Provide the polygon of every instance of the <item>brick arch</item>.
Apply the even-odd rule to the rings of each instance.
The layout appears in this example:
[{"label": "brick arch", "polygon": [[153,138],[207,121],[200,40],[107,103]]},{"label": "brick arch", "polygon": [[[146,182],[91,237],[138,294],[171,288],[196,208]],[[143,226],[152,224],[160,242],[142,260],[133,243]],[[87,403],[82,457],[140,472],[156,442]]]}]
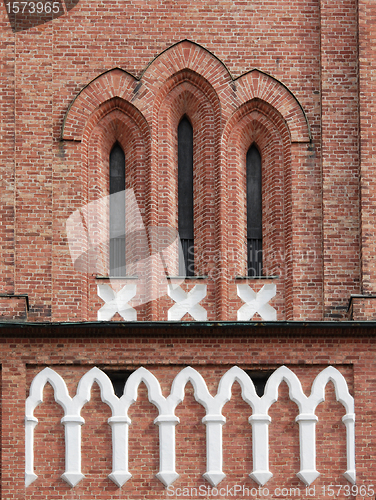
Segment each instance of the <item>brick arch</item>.
[{"label": "brick arch", "polygon": [[217,92],[225,85],[230,85],[233,80],[229,71],[223,62],[206,48],[194,42],[185,39],[176,43],[162,52],[154,59],[150,63],[145,69],[141,77],[141,79],[147,83],[150,90],[154,87],[157,89],[160,84],[167,81],[172,75],[178,75],[180,71],[188,69],[192,71],[211,84]]},{"label": "brick arch", "polygon": [[237,92],[237,97],[241,105],[254,99],[258,99],[267,103],[280,113],[287,124],[291,138],[291,142],[311,142],[311,135],[309,123],[302,106],[290,90],[284,85],[273,77],[255,69],[235,80]]},{"label": "brick arch", "polygon": [[[146,212],[149,198],[148,177],[150,173],[150,134],[148,125],[145,119],[137,108],[120,98],[113,98],[103,103],[96,110],[87,122],[82,135],[82,162],[87,179],[86,183],[87,203],[102,199],[109,195],[109,157],[112,148],[117,141],[121,145],[125,155],[126,189],[132,189],[136,199],[138,208],[137,217],[141,214],[143,219],[147,216]],[[101,235],[101,247],[96,250],[90,258],[97,260],[89,267],[96,271],[88,275],[88,295],[90,304],[95,305],[94,311],[98,310],[104,304],[97,296],[97,284],[93,275],[108,275],[109,247],[108,204],[100,208],[107,212],[98,220],[98,230]],[[127,275],[135,275],[131,263],[135,264],[137,258],[144,258],[147,250],[140,240],[134,238],[129,240],[126,251]],[[128,209],[126,220],[126,232],[132,232],[132,218]],[[147,306],[139,309],[138,316],[141,320],[146,318]],[[140,288],[139,296],[144,292]],[[145,227],[146,220],[142,220]]]},{"label": "brick arch", "polygon": [[131,102],[137,90],[138,82],[136,78],[127,72],[118,68],[115,68],[98,76],[84,87],[75,98],[71,104],[64,118],[61,136],[61,140],[70,140],[81,141],[86,124],[100,106],[107,101],[117,97],[125,101]]},{"label": "brick arch", "polygon": [[86,147],[94,130],[103,119],[103,118],[117,110],[122,114],[128,117],[134,123],[133,127],[138,129],[145,142],[148,142],[150,133],[149,126],[146,120],[142,114],[134,105],[120,97],[113,97],[101,103],[92,113],[86,121],[82,133],[81,137],[84,147]]},{"label": "brick arch", "polygon": [[[222,158],[224,175],[222,182],[227,187],[228,197],[226,211],[228,220],[232,222],[227,227],[228,239],[227,253],[229,260],[227,264],[231,279],[235,276],[245,276],[247,259],[246,242],[246,152],[254,142],[260,151],[262,159],[263,225],[263,254],[264,274],[269,275],[279,275],[277,296],[273,304],[277,309],[278,319],[283,319],[285,312],[285,284],[286,270],[285,266],[286,226],[286,218],[290,205],[287,201],[290,193],[289,178],[291,159],[291,138],[287,124],[278,111],[268,104],[258,99],[253,99],[236,111],[225,127],[222,144],[223,154]],[[238,299],[229,299],[229,317],[234,320],[239,304]],[[230,298],[235,296],[230,292]]]},{"label": "brick arch", "polygon": [[[202,275],[208,275],[209,261],[213,259],[215,248],[215,160],[218,156],[218,146],[220,135],[220,105],[215,92],[205,79],[190,70],[186,70],[171,76],[165,83],[158,93],[153,119],[153,134],[155,145],[153,163],[159,166],[156,173],[155,184],[158,188],[159,209],[156,215],[161,225],[166,224],[178,228],[177,207],[177,129],[182,116],[186,115],[192,124],[194,136],[194,204],[195,264],[195,274]],[[208,292],[209,300],[213,301],[214,287],[213,283],[208,283]],[[175,258],[177,270],[177,255]]]},{"label": "brick arch", "polygon": [[153,123],[158,117],[163,101],[166,101],[168,95],[178,86],[185,82],[189,83],[201,92],[203,96],[207,99],[211,106],[216,119],[220,124],[221,116],[221,104],[217,92],[206,78],[191,69],[185,68],[169,77],[158,90],[154,103]]},{"label": "brick arch", "polygon": [[160,99],[158,102],[159,89],[173,76],[179,80],[179,72],[190,70],[197,75],[191,78],[196,79],[196,85],[203,87],[206,80],[206,93],[211,86],[210,93],[214,99],[218,99],[214,86],[219,92],[225,85],[228,93],[230,90],[231,76],[226,67],[220,60],[206,49],[193,42],[185,40],[170,47],[157,56],[145,69],[140,79],[119,68],[112,69],[100,75],[86,85],[73,100],[64,118],[61,136],[61,140],[73,140],[78,141],[82,140],[82,135],[86,122],[102,103],[115,97],[120,97],[126,101],[134,102],[147,117],[151,109],[159,107]]},{"label": "brick arch", "polygon": [[[257,69],[252,70],[235,79],[222,61],[204,47],[194,42],[187,40],[183,40],[168,48],[151,61],[142,74],[141,79],[153,96],[157,96],[160,86],[172,78],[179,78],[179,73],[190,70],[198,76],[197,83],[205,81],[213,90],[220,103],[224,118],[228,119],[232,112],[250,100],[257,98],[270,104],[281,114],[288,125],[292,142],[311,142],[310,128],[307,117],[302,106],[294,95],[284,84],[273,77]],[[158,97],[156,97],[155,108],[158,108]]]},{"label": "brick arch", "polygon": [[290,129],[282,114],[272,104],[267,101],[254,97],[238,108],[232,115],[225,125],[222,137],[222,144],[227,144],[230,136],[239,122],[247,115],[255,111],[259,112],[262,115],[277,129],[287,144],[293,142]]}]

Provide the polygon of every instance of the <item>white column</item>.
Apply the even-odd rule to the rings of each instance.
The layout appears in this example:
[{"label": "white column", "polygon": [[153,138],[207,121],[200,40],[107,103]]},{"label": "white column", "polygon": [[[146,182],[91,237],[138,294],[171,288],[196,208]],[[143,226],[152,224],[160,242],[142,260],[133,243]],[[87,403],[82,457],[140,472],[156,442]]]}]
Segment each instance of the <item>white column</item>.
[{"label": "white column", "polygon": [[112,429],[112,473],[108,476],[115,484],[121,488],[132,476],[128,469],[128,442],[129,426],[131,422],[130,418],[126,416],[116,416],[108,418],[108,422]]},{"label": "white column", "polygon": [[301,469],[297,476],[300,479],[308,486],[321,474],[316,469],[316,423],[318,420],[317,416],[313,414],[300,414],[296,417],[295,421],[299,423],[300,456],[300,461]]},{"label": "white column", "polygon": [[61,477],[72,487],[76,486],[80,480],[84,478],[84,476],[81,472],[81,425],[85,423],[84,419],[76,414],[72,416],[66,416],[61,419],[61,423],[65,426],[65,465],[66,471]]},{"label": "white column", "polygon": [[273,475],[269,470],[269,425],[271,421],[271,417],[264,414],[254,414],[248,419],[252,426],[253,460],[253,471],[248,475],[261,486],[265,485],[267,482]]},{"label": "white column", "polygon": [[342,419],[346,427],[347,453],[347,470],[344,474],[344,476],[347,480],[353,484],[357,483],[356,482],[355,459],[355,414],[346,414]]},{"label": "white column", "polygon": [[215,487],[222,481],[225,476],[222,470],[223,464],[222,428],[223,425],[226,421],[225,417],[221,415],[206,415],[201,422],[206,424],[206,440],[207,462],[207,472],[203,476],[211,485]]},{"label": "white column", "polygon": [[171,415],[159,415],[154,421],[155,424],[159,426],[159,437],[160,459],[160,471],[155,476],[167,487],[173,483],[180,475],[176,473],[175,466],[175,426],[179,421],[178,417]]},{"label": "white column", "polygon": [[37,418],[30,416],[26,416],[25,419],[26,430],[25,431],[25,486],[27,487],[34,482],[37,478],[37,476],[34,472],[34,430],[38,422]]}]

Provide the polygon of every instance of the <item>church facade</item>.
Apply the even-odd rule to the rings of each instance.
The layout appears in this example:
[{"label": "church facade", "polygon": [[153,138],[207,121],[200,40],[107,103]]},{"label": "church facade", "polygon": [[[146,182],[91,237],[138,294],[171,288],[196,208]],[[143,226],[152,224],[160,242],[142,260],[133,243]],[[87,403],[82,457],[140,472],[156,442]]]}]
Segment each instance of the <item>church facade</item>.
[{"label": "church facade", "polygon": [[1,497],[11,499],[269,498],[375,498],[376,490],[374,406],[376,311],[374,125],[375,8],[371,0],[214,2],[82,0],[3,3],[1,10],[1,211],[0,304],[2,415]]}]

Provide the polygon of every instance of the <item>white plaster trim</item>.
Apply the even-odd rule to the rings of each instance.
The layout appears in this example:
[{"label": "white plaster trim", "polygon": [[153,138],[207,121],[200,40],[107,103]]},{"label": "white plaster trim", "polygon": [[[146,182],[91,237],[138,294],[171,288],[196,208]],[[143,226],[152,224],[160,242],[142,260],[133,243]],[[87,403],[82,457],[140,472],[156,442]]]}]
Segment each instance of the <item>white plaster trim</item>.
[{"label": "white plaster trim", "polygon": [[207,321],[207,311],[198,303],[206,297],[207,291],[207,285],[196,285],[187,293],[182,290],[180,286],[173,285],[175,286],[168,285],[168,295],[175,303],[168,311],[168,321],[179,321],[187,312],[197,321]]},{"label": "white plaster trim", "polygon": [[220,380],[216,397],[211,396],[203,378],[196,370],[190,367],[184,368],[174,379],[169,397],[165,398],[162,394],[159,382],[153,374],[144,368],[140,368],[131,375],[126,382],[123,395],[119,399],[114,393],[112,384],[107,375],[97,368],[93,368],[81,378],[74,399],[69,396],[65,382],[53,369],[45,368],[35,377],[30,388],[30,394],[26,401],[25,438],[26,465],[25,483],[28,487],[37,477],[34,471],[34,453],[33,449],[34,431],[37,421],[33,414],[35,409],[43,400],[44,385],[48,382],[52,385],[56,401],[61,405],[64,411],[62,423],[65,427],[66,457],[66,471],[61,477],[73,487],[84,477],[81,472],[81,426],[85,423],[80,414],[83,407],[90,400],[92,384],[98,382],[102,399],[111,409],[112,415],[107,421],[112,428],[113,470],[109,478],[120,487],[131,477],[128,467],[128,430],[131,422],[128,416],[128,408],[137,400],[139,384],[144,382],[147,388],[149,401],[157,407],[159,414],[154,423],[159,426],[160,454],[160,470],[156,477],[167,487],[172,484],[179,476],[175,469],[175,426],[180,422],[175,415],[176,406],[184,399],[186,383],[191,382],[195,398],[207,411],[202,421],[206,426],[207,454],[207,471],[203,477],[215,487],[226,476],[223,472],[222,428],[225,422],[222,412],[224,406],[231,398],[232,385],[236,381],[240,384],[243,398],[252,408],[253,414],[248,418],[253,430],[253,470],[249,476],[260,485],[264,485],[272,476],[269,467],[269,445],[268,428],[271,421],[268,410],[278,398],[278,389],[281,382],[285,381],[289,388],[290,399],[298,405],[299,413],[296,419],[299,426],[301,470],[296,474],[306,485],[310,485],[320,474],[316,469],[316,447],[315,428],[317,420],[315,413],[316,407],[324,400],[326,383],[333,381],[337,399],[347,410],[343,419],[347,432],[347,470],[344,475],[349,482],[355,484],[355,445],[354,428],[355,424],[354,401],[348,390],[346,381],[340,372],[333,367],[326,368],[314,379],[310,397],[305,397],[298,377],[287,367],[279,367],[269,378],[262,398],[257,395],[252,381],[244,371],[235,366],[226,372]]},{"label": "white plaster trim", "polygon": [[257,312],[264,321],[275,321],[277,318],[277,313],[275,309],[267,303],[276,295],[276,284],[265,284],[257,294],[249,285],[243,284],[239,284],[237,287],[237,295],[245,302],[237,312],[237,321],[249,321]]},{"label": "white plaster trim", "polygon": [[137,284],[126,284],[120,291],[116,292],[112,289],[110,285],[104,284],[97,284],[97,295],[106,303],[97,311],[97,317],[98,321],[110,321],[115,314],[119,313],[125,321],[137,321],[137,311],[127,303],[136,295],[137,289]]}]

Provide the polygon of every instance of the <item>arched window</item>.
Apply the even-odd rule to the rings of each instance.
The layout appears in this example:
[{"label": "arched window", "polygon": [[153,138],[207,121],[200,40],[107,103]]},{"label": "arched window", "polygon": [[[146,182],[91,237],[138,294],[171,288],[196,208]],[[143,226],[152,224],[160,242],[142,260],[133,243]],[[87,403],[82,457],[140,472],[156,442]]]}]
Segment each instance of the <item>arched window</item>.
[{"label": "arched window", "polygon": [[262,184],[261,157],[257,147],[253,144],[249,149],[246,156],[246,173],[247,195],[247,256],[248,276],[261,276],[262,274]]},{"label": "arched window", "polygon": [[193,193],[193,128],[187,117],[184,116],[180,122],[178,128],[178,231],[182,246],[182,255],[179,256],[179,275],[184,276],[194,276],[194,216]]},{"label": "arched window", "polygon": [[110,276],[126,276],[125,259],[125,155],[123,150],[119,143],[116,143],[110,153],[110,186],[109,190],[110,194],[110,202],[109,206],[110,218],[110,251],[109,268]]}]

